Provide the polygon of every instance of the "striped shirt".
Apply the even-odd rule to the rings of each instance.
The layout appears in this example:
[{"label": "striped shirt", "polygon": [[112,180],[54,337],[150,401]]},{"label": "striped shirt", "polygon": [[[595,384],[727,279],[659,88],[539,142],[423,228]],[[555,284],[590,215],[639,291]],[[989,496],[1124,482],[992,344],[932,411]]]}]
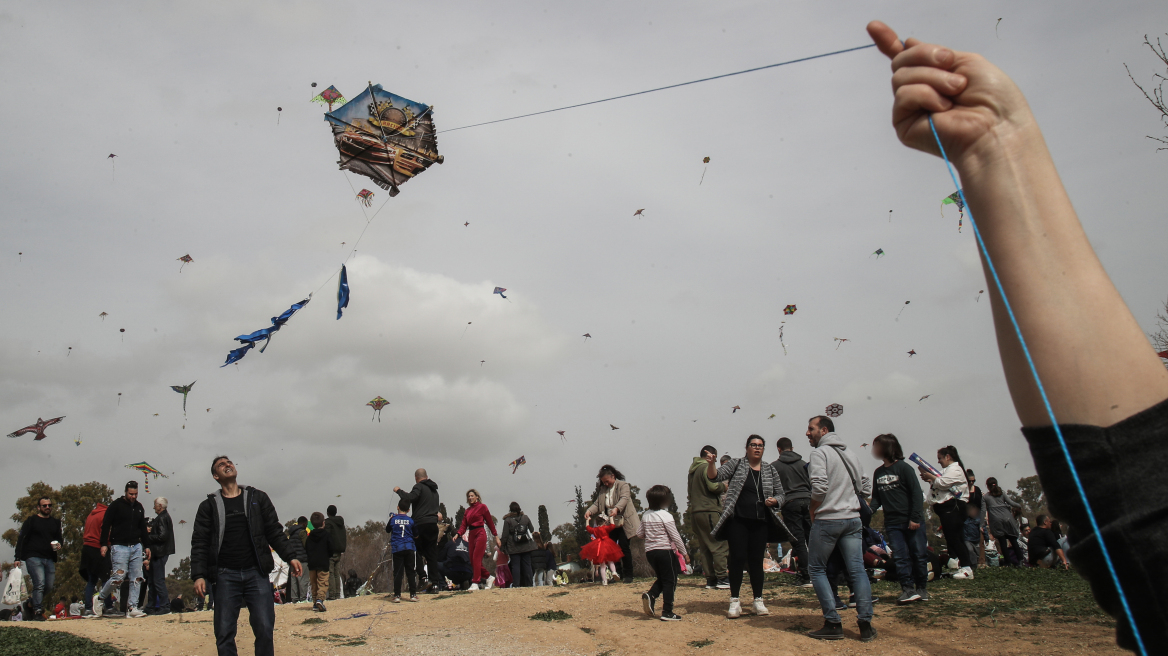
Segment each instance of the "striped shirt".
[{"label": "striped shirt", "polygon": [[641,518],[641,524],[636,536],[645,539],[645,551],[660,550],[675,550],[685,554],[687,550],[671,514],[663,510],[651,510],[645,512]]}]

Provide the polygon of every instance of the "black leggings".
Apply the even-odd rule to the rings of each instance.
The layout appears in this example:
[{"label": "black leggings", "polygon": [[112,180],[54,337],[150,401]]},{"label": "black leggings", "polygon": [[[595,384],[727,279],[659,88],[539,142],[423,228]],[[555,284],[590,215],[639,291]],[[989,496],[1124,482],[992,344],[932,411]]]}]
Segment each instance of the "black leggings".
[{"label": "black leggings", "polygon": [[764,520],[739,518],[735,516],[728,519],[728,530],[729,556],[728,561],[730,584],[732,598],[738,598],[742,581],[744,568],[748,570],[752,589],[755,598],[761,598],[764,582],[763,557],[767,546],[768,528]]},{"label": "black leggings", "polygon": [[971,567],[971,560],[964,539],[964,523],[967,516],[967,504],[963,501],[952,499],[942,504],[934,504],[932,508],[939,518],[950,557],[957,557],[960,567]]},{"label": "black leggings", "polygon": [[393,552],[394,588],[394,596],[400,596],[402,588],[402,579],[404,574],[408,582],[408,589],[411,596],[416,595],[416,581],[415,576],[416,552],[412,550]]},{"label": "black leggings", "polygon": [[661,596],[663,600],[662,612],[663,616],[673,612],[674,594],[677,583],[677,571],[680,566],[676,555],[672,550],[664,549],[646,551],[646,557],[657,577],[648,594],[653,597]]}]

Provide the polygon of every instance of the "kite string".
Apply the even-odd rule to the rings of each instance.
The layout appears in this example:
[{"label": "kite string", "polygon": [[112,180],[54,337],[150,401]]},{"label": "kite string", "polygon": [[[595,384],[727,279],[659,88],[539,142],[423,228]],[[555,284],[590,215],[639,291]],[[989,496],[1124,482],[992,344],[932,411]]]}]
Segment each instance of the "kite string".
[{"label": "kite string", "polygon": [[[1112,581],[1116,588],[1126,617],[1136,639],[1140,654],[1147,656],[1147,651],[1135,621],[1125,592],[1121,584],[1111,556],[1067,445],[1040,377],[1013,310],[984,241],[979,228],[970,211],[970,223],[995,285],[1000,295],[1053,428],[1063,456],[1070,470],[1076,489],[1085,508],[1091,528],[1097,538]],[[930,128],[954,184],[968,212],[969,207],[953,167],[940,140],[931,115],[928,120]]]},{"label": "kite string", "polygon": [[806,57],[782,62],[704,78],[601,99],[535,112],[438,131],[434,134],[459,130],[518,119],[612,101],[714,80],[807,61],[865,49],[875,47],[875,43]]},{"label": "kite string", "polygon": [[[387,197],[372,216],[368,215],[362,206],[361,210],[366,219],[366,223],[358,238],[354,243],[349,253],[342,262],[343,265],[347,263],[356,252],[357,247],[371,223],[391,199]],[[315,295],[335,277],[339,274],[339,270],[335,270],[312,294]],[[348,175],[347,171],[345,171],[345,178],[354,194],[356,198],[356,192]]]}]

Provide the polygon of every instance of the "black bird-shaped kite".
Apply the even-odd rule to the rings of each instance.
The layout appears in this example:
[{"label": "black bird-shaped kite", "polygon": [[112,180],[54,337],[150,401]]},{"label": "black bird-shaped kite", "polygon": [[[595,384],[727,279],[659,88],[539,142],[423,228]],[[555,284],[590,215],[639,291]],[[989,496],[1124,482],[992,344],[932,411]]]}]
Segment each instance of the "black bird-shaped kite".
[{"label": "black bird-shaped kite", "polygon": [[39,418],[35,424],[19,429],[7,435],[10,438],[14,438],[31,433],[35,434],[34,442],[42,440],[46,437],[44,430],[48,427],[61,422],[65,417],[62,416],[46,420]]}]

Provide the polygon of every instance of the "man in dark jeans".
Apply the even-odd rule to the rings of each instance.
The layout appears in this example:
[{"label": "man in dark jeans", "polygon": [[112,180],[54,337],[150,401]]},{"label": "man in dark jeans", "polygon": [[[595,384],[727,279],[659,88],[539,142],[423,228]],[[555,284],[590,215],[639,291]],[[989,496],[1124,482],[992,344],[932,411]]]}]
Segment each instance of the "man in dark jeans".
[{"label": "man in dark jeans", "polygon": [[[416,570],[418,581],[428,580],[429,584],[421,589],[425,592],[439,593],[442,588],[437,584],[442,583],[438,575],[439,569],[436,554],[438,535],[439,496],[437,483],[429,479],[425,469],[420,468],[415,471],[415,485],[409,493],[396,486],[393,491],[413,508],[413,518],[417,529],[416,548]],[[427,577],[425,563],[432,575]]]},{"label": "man in dark jeans", "polygon": [[343,554],[347,547],[347,535],[344,520],[342,516],[337,515],[337,509],[335,505],[329,505],[326,510],[327,517],[325,527],[329,534],[332,551],[329,560],[329,585],[328,600],[340,599],[342,595],[342,585],[343,581],[340,570],[339,563]]},{"label": "man in dark jeans", "polygon": [[175,553],[174,531],[172,520],[167,509],[169,501],[164,497],[157,497],[153,508],[157,515],[147,528],[149,534],[147,539],[151,548],[151,556],[149,574],[150,593],[148,597],[145,611],[149,614],[168,614],[170,610],[169,596],[166,581],[166,567],[169,555]]},{"label": "man in dark jeans", "polygon": [[273,633],[275,618],[273,588],[267,576],[274,570],[273,549],[288,563],[294,576],[302,575],[301,561],[307,559],[302,545],[286,538],[274,507],[266,493],[249,486],[241,488],[237,482],[237,469],[227,456],[217,456],[211,465],[212,476],[221,486],[220,491],[209,495],[199,506],[194,522],[191,552],[191,576],[195,581],[195,595],[206,595],[208,583],[213,583],[214,605],[214,631],[219,656],[237,655],[235,640],[240,607],[246,605],[255,640],[254,653],[258,656],[274,655]]},{"label": "man in dark jeans", "polygon": [[793,449],[792,441],[785,436],[776,441],[781,456],[771,464],[779,474],[783,489],[786,493],[782,510],[783,518],[791,534],[793,554],[797,561],[798,575],[797,586],[807,588],[812,587],[808,570],[808,553],[807,538],[810,533],[811,524],[809,509],[811,497],[811,487],[806,463]]},{"label": "man in dark jeans", "polygon": [[43,598],[52,591],[54,582],[57,553],[61,548],[63,539],[60,519],[51,516],[53,501],[47,497],[43,497],[38,500],[38,512],[26,519],[20,530],[15,549],[14,565],[19,566],[23,560],[33,582],[33,589],[30,597],[33,613],[23,619],[40,621],[44,620],[43,609]]}]

